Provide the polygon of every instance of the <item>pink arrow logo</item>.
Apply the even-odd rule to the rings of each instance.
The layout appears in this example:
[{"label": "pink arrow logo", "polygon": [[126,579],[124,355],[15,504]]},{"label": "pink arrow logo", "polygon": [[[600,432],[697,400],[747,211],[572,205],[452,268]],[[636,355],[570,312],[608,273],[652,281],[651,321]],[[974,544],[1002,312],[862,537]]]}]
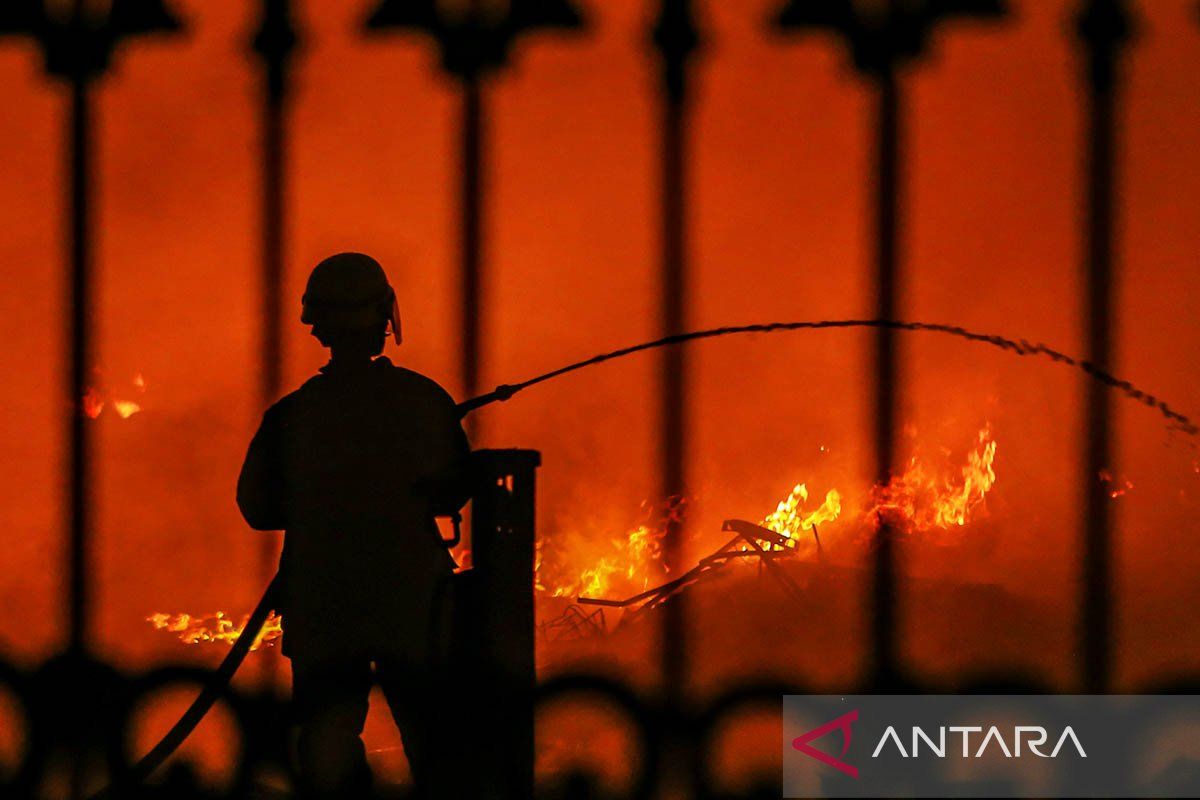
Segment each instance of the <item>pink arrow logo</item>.
[{"label": "pink arrow logo", "polygon": [[[859,711],[855,709],[833,720],[802,734],[791,741],[793,748],[856,779],[859,777],[858,768],[839,759],[845,757],[851,742],[852,734],[852,723],[858,719]],[[840,757],[836,758],[809,745],[809,743],[826,735],[835,730],[841,730],[843,741]]]}]

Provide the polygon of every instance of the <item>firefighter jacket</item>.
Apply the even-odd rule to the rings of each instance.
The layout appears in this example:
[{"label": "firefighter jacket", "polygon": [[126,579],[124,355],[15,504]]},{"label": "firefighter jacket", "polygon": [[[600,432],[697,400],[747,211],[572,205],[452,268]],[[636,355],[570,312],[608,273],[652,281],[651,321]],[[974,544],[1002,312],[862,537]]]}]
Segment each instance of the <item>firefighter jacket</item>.
[{"label": "firefighter jacket", "polygon": [[288,656],[310,660],[359,654],[420,662],[427,658],[431,632],[431,610],[454,565],[440,538],[434,516],[458,511],[467,499],[466,465],[469,448],[453,399],[434,381],[381,358],[348,364],[331,361],[319,374],[269,408],[251,443],[238,481],[237,500],[243,516],[254,529],[286,531],[280,566],[282,582],[283,652]]}]

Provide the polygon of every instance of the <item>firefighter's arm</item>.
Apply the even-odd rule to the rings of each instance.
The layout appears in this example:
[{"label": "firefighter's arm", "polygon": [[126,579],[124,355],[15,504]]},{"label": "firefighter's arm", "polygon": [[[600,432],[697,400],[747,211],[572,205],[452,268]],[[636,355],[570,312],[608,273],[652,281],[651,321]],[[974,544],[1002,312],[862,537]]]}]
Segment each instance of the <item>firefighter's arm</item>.
[{"label": "firefighter's arm", "polygon": [[435,513],[440,516],[448,516],[459,511],[469,499],[471,490],[469,468],[470,445],[455,405],[449,395],[444,395],[444,402],[439,403],[439,428],[442,432],[441,455],[436,469],[428,478],[425,487],[432,501]]},{"label": "firefighter's arm", "polygon": [[452,451],[455,455],[449,470],[450,479],[448,484],[445,488],[445,503],[456,512],[462,508],[470,498],[471,490],[470,467],[470,454],[471,450],[469,442],[460,420],[455,416],[452,426]]},{"label": "firefighter's arm", "polygon": [[265,414],[261,425],[251,442],[238,479],[237,488],[237,503],[246,522],[254,529],[268,531],[287,528],[283,500],[283,471],[281,453],[281,433],[277,410],[273,407]]}]

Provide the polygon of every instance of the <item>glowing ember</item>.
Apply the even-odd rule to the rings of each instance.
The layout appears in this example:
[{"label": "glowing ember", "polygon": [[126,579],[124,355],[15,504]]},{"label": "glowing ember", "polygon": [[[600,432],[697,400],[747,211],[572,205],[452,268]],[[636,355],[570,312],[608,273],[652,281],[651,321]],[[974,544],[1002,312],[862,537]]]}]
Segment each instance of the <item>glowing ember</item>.
[{"label": "glowing ember", "polygon": [[[111,392],[103,392],[94,386],[89,386],[85,392],[81,402],[82,413],[90,419],[95,419],[99,417],[106,407],[110,407],[122,419],[127,419],[142,410],[141,404],[133,400],[122,398]],[[146,390],[146,383],[144,377],[141,373],[136,373],[131,382],[138,393],[144,394]]]},{"label": "glowing ember", "polygon": [[89,387],[86,391],[81,402],[81,408],[84,415],[91,419],[95,419],[99,417],[104,407],[104,402],[97,391],[93,388]]},{"label": "glowing ember", "polygon": [[1099,479],[1102,483],[1107,485],[1108,496],[1112,499],[1116,499],[1125,495],[1129,491],[1133,489],[1133,483],[1128,480],[1114,477],[1109,470],[1101,470],[1098,475]]},{"label": "glowing ember", "polygon": [[[223,643],[231,646],[242,633],[248,620],[248,615],[242,617],[240,623],[236,623],[223,612],[217,612],[210,614],[202,615],[154,613],[146,619],[157,629],[177,634],[180,641],[190,645],[205,643]],[[282,635],[281,618],[272,612],[250,649],[256,650],[265,645],[269,645]]]},{"label": "glowing ember", "polygon": [[113,404],[113,408],[122,419],[126,419],[142,410],[141,407],[137,402],[122,400],[115,400]]}]

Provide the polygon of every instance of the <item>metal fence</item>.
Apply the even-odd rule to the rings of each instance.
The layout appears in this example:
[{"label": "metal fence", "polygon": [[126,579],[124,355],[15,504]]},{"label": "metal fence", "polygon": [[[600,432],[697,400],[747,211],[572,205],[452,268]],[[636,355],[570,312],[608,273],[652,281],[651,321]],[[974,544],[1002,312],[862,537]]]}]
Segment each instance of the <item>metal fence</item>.
[{"label": "metal fence", "polygon": [[[107,4],[15,0],[0,7],[0,34],[35,38],[44,51],[46,72],[71,88],[66,127],[69,297],[67,305],[68,495],[64,512],[69,546],[69,585],[64,587],[70,630],[68,651],[30,674],[0,662],[0,679],[25,706],[27,757],[0,789],[6,794],[37,794],[55,760],[67,754],[67,795],[83,795],[87,758],[100,759],[117,775],[130,759],[125,731],[132,709],[169,685],[204,685],[210,674],[191,667],[164,667],[139,676],[126,676],[90,658],[92,447],[80,405],[92,352],[93,172],[91,98],[113,52],[137,37],[169,35],[184,24],[159,0],[114,0]],[[469,397],[479,392],[481,309],[488,277],[483,234],[488,199],[482,179],[487,151],[488,77],[503,69],[515,39],[545,29],[586,29],[586,17],[568,0],[511,0],[507,3],[440,4],[434,0],[383,0],[364,20],[363,35],[403,28],[427,33],[440,49],[442,68],[457,80],[462,102],[460,125],[461,384]],[[763,36],[820,32],[840,39],[874,94],[874,294],[878,319],[903,319],[896,290],[903,268],[897,249],[897,235],[904,227],[903,192],[905,77],[935,33],[959,20],[995,21],[1006,15],[1002,0],[922,0],[869,3],[850,0],[790,0],[763,24]],[[640,740],[637,778],[621,796],[648,797],[665,790],[697,797],[778,797],[778,783],[722,790],[708,770],[714,738],[731,716],[753,708],[777,710],[780,694],[804,692],[803,684],[732,686],[700,709],[684,699],[689,657],[686,596],[679,596],[662,613],[661,693],[645,694],[609,679],[585,675],[562,676],[536,686],[534,703],[547,703],[566,696],[595,696],[630,718]],[[1115,181],[1122,59],[1134,25],[1131,7],[1120,0],[1085,0],[1074,18],[1087,118],[1083,299],[1087,363],[1107,371],[1112,359]],[[687,218],[690,102],[689,77],[705,37],[690,0],[659,0],[652,30],[647,32],[648,55],[661,67],[658,184],[661,201],[660,316],[663,336],[686,330],[690,291]],[[281,387],[281,314],[290,79],[301,34],[294,28],[289,0],[261,0],[260,24],[251,40],[261,60],[261,195],[262,399],[274,398]],[[1095,475],[1112,466],[1110,398],[1105,386],[1092,381],[1087,390],[1080,485],[1087,488],[1080,530],[1079,689],[1103,693],[1111,684],[1113,610],[1110,505]],[[1048,691],[1035,677],[1005,675],[953,687],[922,685],[902,670],[895,639],[905,600],[891,531],[883,528],[875,551],[869,669],[857,684],[857,691]],[[125,790],[138,796],[243,796],[263,766],[286,770],[286,711],[271,694],[250,695],[230,689],[223,695],[241,730],[240,760],[227,787],[211,787],[183,765],[172,768],[150,788]],[[662,497],[687,493],[687,358],[683,348],[670,348],[662,356],[658,431]],[[893,330],[884,326],[875,332],[874,438],[877,476],[884,482],[894,469],[897,395],[902,373]],[[547,796],[609,797],[594,776],[572,775],[539,789]],[[673,520],[666,539],[665,563],[681,566],[681,526]],[[263,575],[273,566],[265,553]]]}]

